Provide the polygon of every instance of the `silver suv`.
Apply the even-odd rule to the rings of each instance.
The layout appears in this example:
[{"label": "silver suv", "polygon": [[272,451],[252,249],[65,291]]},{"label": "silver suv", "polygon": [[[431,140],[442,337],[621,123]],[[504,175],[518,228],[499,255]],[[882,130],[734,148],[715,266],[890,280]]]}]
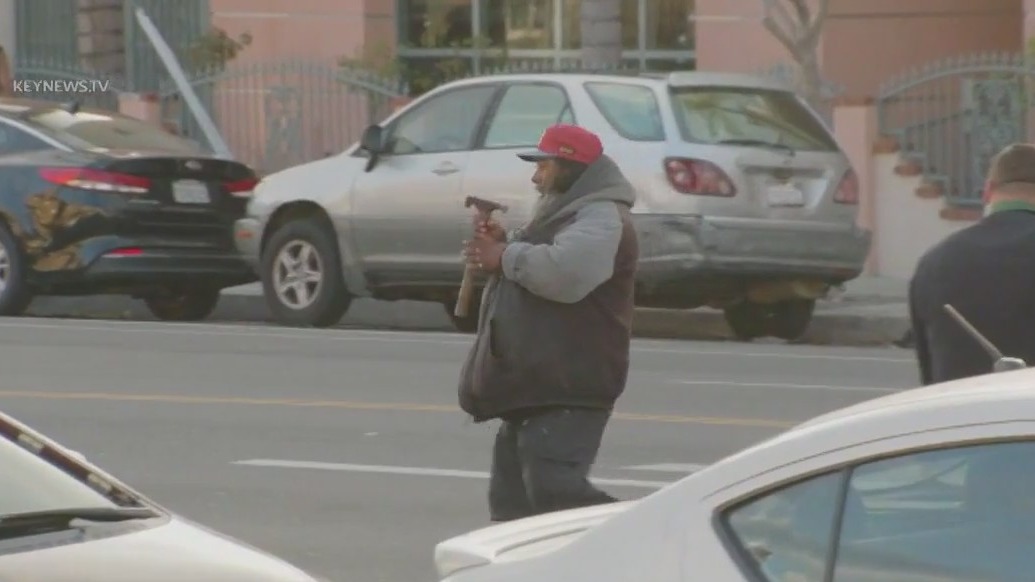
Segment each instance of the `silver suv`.
[{"label": "silver suv", "polygon": [[[639,191],[634,211],[642,250],[636,303],[645,307],[691,309],[707,306],[723,309],[734,333],[742,339],[771,336],[792,340],[806,331],[817,298],[824,296],[830,287],[859,276],[870,248],[870,233],[856,226],[858,186],[849,162],[818,115],[785,87],[760,77],[692,72],[639,76],[545,73],[478,77],[442,85],[366,131],[361,141],[339,155],[303,164],[266,177],[257,188],[247,217],[237,224],[238,247],[261,275],[268,304],[278,320],[287,325],[330,326],[342,318],[353,297],[441,302],[451,315],[462,275],[461,242],[470,232],[471,210],[464,207],[465,196],[474,195],[507,204],[503,222],[513,228],[529,218],[536,194],[530,180],[533,168],[515,155],[536,144],[545,127],[558,122],[579,124],[599,134],[606,148]],[[473,330],[476,320],[453,318],[458,330]]]}]

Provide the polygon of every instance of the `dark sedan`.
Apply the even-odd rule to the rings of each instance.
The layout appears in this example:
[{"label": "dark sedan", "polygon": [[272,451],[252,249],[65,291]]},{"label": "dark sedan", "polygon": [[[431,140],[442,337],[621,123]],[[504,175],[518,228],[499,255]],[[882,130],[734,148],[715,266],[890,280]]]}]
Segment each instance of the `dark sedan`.
[{"label": "dark sedan", "polygon": [[222,289],[258,280],[252,269],[239,257],[233,238],[233,223],[242,217],[258,177],[247,165],[214,157],[193,141],[168,133],[158,126],[109,111],[82,109],[73,104],[0,98],[0,316],[22,314],[36,295],[121,294],[143,299],[156,317],[166,320],[201,320],[215,309]]}]

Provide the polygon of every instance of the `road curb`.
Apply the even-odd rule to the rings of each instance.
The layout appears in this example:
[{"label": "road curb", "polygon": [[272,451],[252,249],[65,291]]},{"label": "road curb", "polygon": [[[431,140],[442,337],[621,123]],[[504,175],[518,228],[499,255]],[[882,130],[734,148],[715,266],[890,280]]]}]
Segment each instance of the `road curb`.
[{"label": "road curb", "polygon": [[[864,313],[840,313],[818,309],[807,335],[796,343],[813,345],[876,346],[887,345],[903,336],[909,325],[905,317]],[[438,304],[406,301],[386,302],[363,299],[355,301],[338,327],[422,331],[455,331],[444,309]],[[634,335],[642,338],[728,341],[733,339],[719,310],[676,311],[657,309],[638,309],[634,321]],[[40,297],[33,302],[27,315],[41,317],[135,320],[154,321],[143,302],[120,296],[94,296],[90,297]],[[210,321],[274,323],[262,296],[246,294],[225,294]]]}]

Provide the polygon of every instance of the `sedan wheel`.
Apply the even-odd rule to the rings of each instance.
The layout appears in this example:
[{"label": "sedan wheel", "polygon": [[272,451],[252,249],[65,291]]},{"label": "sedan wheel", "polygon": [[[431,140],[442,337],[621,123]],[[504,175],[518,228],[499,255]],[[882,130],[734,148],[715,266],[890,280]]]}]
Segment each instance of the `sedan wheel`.
[{"label": "sedan wheel", "polygon": [[0,316],[9,316],[22,315],[32,300],[32,294],[26,279],[27,263],[17,242],[6,225],[0,223]]}]

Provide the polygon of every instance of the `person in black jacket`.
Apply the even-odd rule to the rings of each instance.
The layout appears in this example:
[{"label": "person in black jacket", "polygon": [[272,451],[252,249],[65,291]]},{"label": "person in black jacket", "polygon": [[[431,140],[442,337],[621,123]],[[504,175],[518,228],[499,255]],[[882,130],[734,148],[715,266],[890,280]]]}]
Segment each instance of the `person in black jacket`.
[{"label": "person in black jacket", "polygon": [[1035,144],[1015,144],[1004,149],[992,160],[985,191],[985,217],[977,223],[953,234],[927,251],[919,261],[909,286],[909,307],[922,384],[926,385],[990,373],[993,362],[982,348],[944,309],[949,303],[1005,354],[1035,363]]}]

